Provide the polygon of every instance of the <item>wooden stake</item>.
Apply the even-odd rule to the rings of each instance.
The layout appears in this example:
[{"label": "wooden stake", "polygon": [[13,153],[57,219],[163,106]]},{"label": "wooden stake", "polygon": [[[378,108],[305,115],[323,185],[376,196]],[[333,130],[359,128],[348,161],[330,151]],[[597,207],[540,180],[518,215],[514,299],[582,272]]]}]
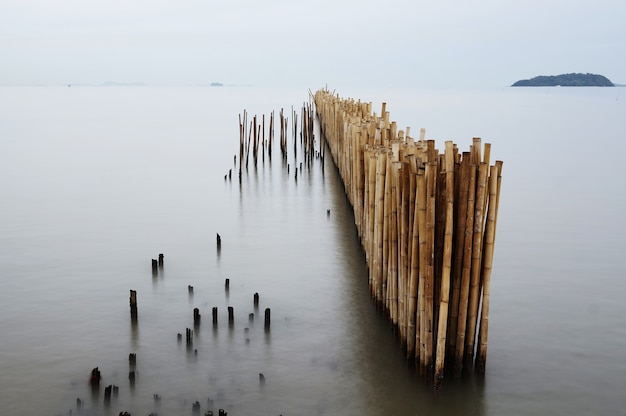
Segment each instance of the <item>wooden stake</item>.
[{"label": "wooden stake", "polygon": [[131,321],[136,322],[137,320],[138,315],[137,306],[137,295],[135,290],[130,290],[130,302],[129,300],[130,305]]}]

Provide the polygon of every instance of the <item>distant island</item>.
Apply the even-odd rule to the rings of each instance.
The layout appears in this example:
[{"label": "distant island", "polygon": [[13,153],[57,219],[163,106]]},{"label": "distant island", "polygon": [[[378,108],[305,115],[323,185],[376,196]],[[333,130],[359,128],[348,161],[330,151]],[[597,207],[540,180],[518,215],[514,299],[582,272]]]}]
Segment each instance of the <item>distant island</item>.
[{"label": "distant island", "polygon": [[538,86],[542,87],[549,86],[591,86],[614,87],[615,85],[607,78],[601,75],[588,73],[572,73],[553,76],[538,76],[530,79],[517,81],[512,85],[513,87],[526,86]]},{"label": "distant island", "polygon": [[209,85],[212,86],[223,86],[223,84],[219,82],[213,82]]}]

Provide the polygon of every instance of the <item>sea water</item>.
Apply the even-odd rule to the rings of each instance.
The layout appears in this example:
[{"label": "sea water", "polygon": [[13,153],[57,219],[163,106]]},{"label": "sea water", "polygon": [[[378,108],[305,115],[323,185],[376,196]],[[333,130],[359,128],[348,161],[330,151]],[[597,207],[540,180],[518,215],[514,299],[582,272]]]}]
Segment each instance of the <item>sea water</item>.
[{"label": "sea water", "polygon": [[[446,139],[467,151],[474,136],[492,144],[492,159],[505,161],[492,277],[489,346],[486,377],[447,378],[438,393],[408,366],[390,328],[370,301],[365,263],[343,188],[329,153],[307,163],[301,150],[291,148],[294,110],[300,127],[302,104],[310,102],[309,88],[213,87],[2,87],[0,91],[0,406],[4,414],[105,415],[191,414],[196,401],[203,412],[223,408],[231,415],[457,415],[624,414],[626,375],[626,293],[624,165],[626,105],[617,88],[503,88],[479,90],[336,89],[339,95],[372,102],[377,113],[385,101],[392,120],[418,138],[421,127],[441,150]],[[274,112],[275,138],[272,155],[248,160],[239,180],[239,124],[245,110],[268,130],[270,113]],[[289,147],[284,159],[278,147],[280,109],[289,122]],[[100,389],[92,393],[87,381],[94,366],[103,374]],[[128,290],[137,290],[138,321],[131,323]],[[129,382],[129,353],[137,354],[136,383]],[[109,385],[119,386],[119,395],[105,404],[103,389]],[[164,267],[153,277],[150,260],[164,253]],[[194,329],[193,345],[188,349],[183,338],[187,328]],[[263,316],[266,308],[271,309],[271,329],[264,329]],[[201,325],[193,327],[193,308],[200,309]],[[218,307],[218,326],[211,321],[212,307]],[[227,307],[233,307],[235,322],[228,324]],[[323,152],[317,128],[316,149]],[[254,292],[261,297],[257,308],[253,303]]]}]

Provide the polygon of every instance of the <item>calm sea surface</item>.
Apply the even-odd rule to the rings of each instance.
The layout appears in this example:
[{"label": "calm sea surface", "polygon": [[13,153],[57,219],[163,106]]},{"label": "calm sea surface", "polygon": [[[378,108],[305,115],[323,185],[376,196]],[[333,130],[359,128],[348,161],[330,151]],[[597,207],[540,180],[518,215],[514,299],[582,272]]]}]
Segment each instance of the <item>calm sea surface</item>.
[{"label": "calm sea surface", "polygon": [[[0,410],[5,415],[115,415],[124,410],[134,415],[192,415],[192,404],[198,400],[202,411],[223,408],[231,415],[626,415],[626,186],[626,96],[617,88],[506,88],[487,90],[336,90],[342,96],[372,101],[376,112],[384,100],[393,120],[417,137],[422,126],[441,150],[446,139],[467,150],[474,136],[492,144],[492,158],[505,161],[492,282],[489,347],[486,378],[446,379],[439,395],[408,367],[387,323],[376,312],[369,298],[367,275],[352,216],[330,156],[301,167],[302,151],[281,159],[277,141],[272,158],[250,163],[239,184],[234,158],[239,144],[238,117],[246,108],[249,119],[283,109],[289,117],[309,100],[307,89],[218,88],[86,87],[0,87]],[[199,308],[202,320],[194,335],[195,354],[184,346],[185,328],[193,328],[193,308]],[[98,366],[103,378],[99,394],[92,394],[87,383],[92,368]],[[139,317],[136,326],[130,322],[129,292],[137,290]],[[150,259],[165,253],[165,268],[153,278]],[[111,384],[119,386],[119,396],[105,406],[103,388]],[[129,352],[137,355],[137,377],[134,386],[129,382]],[[263,311],[271,307],[271,331],[263,331]],[[210,323],[213,306],[220,312],[217,329]],[[228,326],[227,307],[234,307],[235,323]],[[222,235],[222,250],[216,250],[216,233]],[[255,292],[261,296],[258,309],[252,304]],[[79,413],[75,399],[84,401]],[[224,179],[232,168],[233,180]]]}]

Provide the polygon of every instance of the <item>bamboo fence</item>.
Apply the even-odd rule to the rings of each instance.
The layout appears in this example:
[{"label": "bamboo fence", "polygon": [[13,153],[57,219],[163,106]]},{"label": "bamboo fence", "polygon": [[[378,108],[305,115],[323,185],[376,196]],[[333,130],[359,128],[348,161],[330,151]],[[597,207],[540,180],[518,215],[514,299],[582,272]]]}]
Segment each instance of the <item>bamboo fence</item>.
[{"label": "bamboo fence", "polygon": [[453,372],[457,377],[471,370],[484,374],[486,362],[490,284],[501,177],[502,161],[490,166],[490,144],[481,145],[481,139],[474,138],[468,152],[460,152],[452,141],[445,141],[445,151],[440,155],[433,140],[425,140],[423,128],[417,141],[409,136],[409,130],[398,130],[395,122],[391,122],[384,102],[379,116],[372,112],[372,104],[351,99],[343,99],[323,88],[315,93],[314,100],[322,137],[326,142],[343,181],[347,197],[353,207],[356,227],[363,247],[369,272],[370,291],[376,305],[389,319],[408,358],[423,376],[439,387],[445,373]]}]

